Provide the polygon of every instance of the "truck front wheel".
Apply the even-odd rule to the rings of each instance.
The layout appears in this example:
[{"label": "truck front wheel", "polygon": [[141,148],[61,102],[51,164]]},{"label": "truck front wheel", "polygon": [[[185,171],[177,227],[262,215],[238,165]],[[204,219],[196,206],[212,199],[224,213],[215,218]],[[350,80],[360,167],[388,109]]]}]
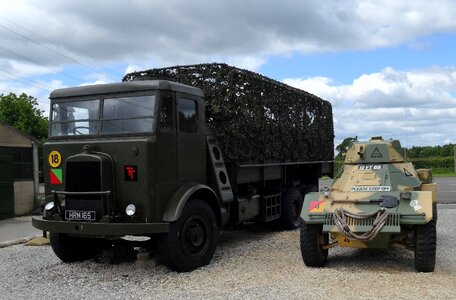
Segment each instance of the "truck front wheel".
[{"label": "truck front wheel", "polygon": [[424,225],[420,225],[416,226],[415,237],[415,267],[418,272],[430,272],[434,271],[436,258],[436,224],[435,220],[431,220],[431,221]]},{"label": "truck front wheel", "polygon": [[218,234],[218,230],[216,218],[212,209],[206,202],[198,199],[191,199],[185,206],[181,217],[175,222],[171,224],[169,233],[161,237],[159,241],[159,250],[164,264],[176,271],[187,272],[210,263],[215,251]]},{"label": "truck front wheel", "polygon": [[101,253],[102,249],[101,241],[97,239],[93,238],[88,238],[76,237],[61,233],[56,233],[50,232],[50,240],[51,246],[56,256],[64,262],[69,262],[80,261],[88,259],[96,256],[96,255]]},{"label": "truck front wheel", "polygon": [[322,232],[322,225],[318,224],[308,224],[302,223],[301,227],[300,238],[300,244],[302,257],[304,262],[306,266],[311,267],[322,267],[326,264],[328,253],[328,249],[323,249],[322,246],[328,244],[329,240],[329,235]]}]

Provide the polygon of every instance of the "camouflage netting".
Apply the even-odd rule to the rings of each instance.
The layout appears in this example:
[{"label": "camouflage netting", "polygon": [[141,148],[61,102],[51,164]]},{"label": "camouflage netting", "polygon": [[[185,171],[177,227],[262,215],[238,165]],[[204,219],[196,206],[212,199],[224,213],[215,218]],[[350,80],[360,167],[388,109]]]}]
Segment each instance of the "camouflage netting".
[{"label": "camouflage netting", "polygon": [[205,94],[206,106],[206,120],[216,132],[226,160],[240,162],[263,162],[304,161],[333,160],[333,140],[334,136],[331,104],[314,95],[279,82],[250,71],[240,69],[223,64],[202,64],[187,66],[179,66],[136,72],[127,74],[122,81],[130,81],[140,78],[174,78],[177,82],[201,88]]}]

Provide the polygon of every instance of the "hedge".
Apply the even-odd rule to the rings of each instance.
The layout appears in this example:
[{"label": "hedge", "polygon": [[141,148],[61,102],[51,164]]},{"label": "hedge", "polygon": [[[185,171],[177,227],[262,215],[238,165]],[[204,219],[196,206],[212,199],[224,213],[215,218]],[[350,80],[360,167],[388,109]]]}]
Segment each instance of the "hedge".
[{"label": "hedge", "polygon": [[[416,158],[412,158],[408,160],[413,163],[416,169],[426,168],[434,170],[434,173],[452,173],[455,171],[454,166],[454,156],[448,156],[444,157],[436,157]],[[343,161],[337,160],[334,165],[336,174],[339,168],[339,166],[343,164]]]}]

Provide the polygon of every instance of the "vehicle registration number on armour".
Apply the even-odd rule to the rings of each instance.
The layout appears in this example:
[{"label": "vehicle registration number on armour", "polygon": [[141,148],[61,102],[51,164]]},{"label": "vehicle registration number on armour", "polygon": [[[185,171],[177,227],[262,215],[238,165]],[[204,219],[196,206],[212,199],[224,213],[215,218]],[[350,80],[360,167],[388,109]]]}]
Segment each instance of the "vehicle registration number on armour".
[{"label": "vehicle registration number on armour", "polygon": [[65,219],[68,220],[80,220],[91,221],[95,221],[96,217],[96,212],[94,211],[88,211],[70,210],[66,210],[65,213]]},{"label": "vehicle registration number on armour", "polygon": [[391,186],[354,186],[351,188],[351,192],[386,192],[391,190]]}]

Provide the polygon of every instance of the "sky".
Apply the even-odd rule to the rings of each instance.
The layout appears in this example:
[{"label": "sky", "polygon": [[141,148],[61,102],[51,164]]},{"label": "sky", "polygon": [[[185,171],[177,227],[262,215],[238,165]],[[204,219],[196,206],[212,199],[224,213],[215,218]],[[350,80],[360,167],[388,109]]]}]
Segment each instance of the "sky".
[{"label": "sky", "polygon": [[126,73],[158,67],[218,62],[250,70],[309,92],[329,101],[333,108],[336,146],[345,138],[357,136],[359,140],[367,140],[372,136],[397,139],[406,147],[456,143],[456,17],[456,1],[398,0],[353,1],[349,0],[175,0],[159,1],[153,0],[67,1],[18,0],[0,2],[0,93],[25,93],[38,99],[39,107],[47,115],[49,111],[49,92],[58,88],[100,83],[119,82]]}]

